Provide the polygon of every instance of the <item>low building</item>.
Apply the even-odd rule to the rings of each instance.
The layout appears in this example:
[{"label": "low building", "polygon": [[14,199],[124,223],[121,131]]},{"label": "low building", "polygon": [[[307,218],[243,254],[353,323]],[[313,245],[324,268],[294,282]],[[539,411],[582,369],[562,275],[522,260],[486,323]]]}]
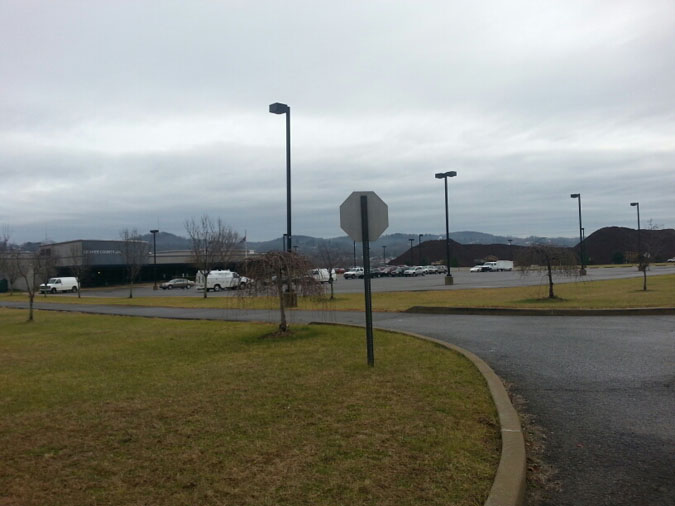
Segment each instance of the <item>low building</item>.
[{"label": "low building", "polygon": [[[82,287],[117,285],[128,282],[127,265],[124,255],[125,241],[119,240],[75,240],[71,241],[41,245],[41,253],[53,257],[58,275],[80,276]],[[146,241],[135,241],[141,243],[145,251],[143,264],[136,282],[153,282],[155,278],[162,281],[177,277],[195,278],[196,269],[192,264],[192,252],[188,250],[173,250],[153,252],[151,244]],[[242,250],[235,250],[232,260],[226,264],[217,266],[217,268],[233,268],[249,253]]]}]

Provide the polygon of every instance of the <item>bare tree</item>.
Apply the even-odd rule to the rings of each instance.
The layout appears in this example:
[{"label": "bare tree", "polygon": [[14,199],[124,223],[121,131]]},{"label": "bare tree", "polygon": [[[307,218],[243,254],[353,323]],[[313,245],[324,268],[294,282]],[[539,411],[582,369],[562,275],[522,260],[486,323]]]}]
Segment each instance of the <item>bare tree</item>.
[{"label": "bare tree", "polygon": [[325,241],[320,244],[318,250],[320,263],[320,267],[325,267],[328,271],[329,275],[330,295],[330,300],[334,300],[334,282],[336,281],[334,269],[337,267],[339,263],[345,263],[349,261],[344,258],[344,254],[335,248],[333,246],[330,241]]},{"label": "bare tree", "polygon": [[14,290],[14,286],[19,276],[16,263],[13,257],[13,250],[16,249],[10,242],[10,233],[8,227],[3,227],[2,237],[0,237],[0,275],[3,275],[7,279],[9,286],[10,296],[13,295]]},{"label": "bare tree", "polygon": [[232,257],[233,252],[240,242],[238,233],[229,227],[225,226],[219,217],[215,222],[207,215],[202,215],[198,221],[193,218],[186,221],[185,227],[191,241],[192,263],[203,277],[204,282],[203,289],[203,297],[207,298],[207,279],[209,274],[217,265],[227,263]]},{"label": "bare tree", "polygon": [[540,244],[529,247],[522,250],[517,258],[517,263],[522,273],[527,274],[536,271],[540,271],[540,267],[544,267],[548,281],[549,292],[548,298],[555,299],[553,278],[554,274],[561,276],[572,277],[577,275],[577,259],[571,249]]},{"label": "bare tree", "polygon": [[70,257],[71,269],[74,275],[76,276],[78,285],[78,298],[81,298],[81,293],[80,291],[82,278],[90,268],[90,256],[83,248],[83,244],[81,243],[73,243],[70,248]]},{"label": "bare tree", "polygon": [[640,251],[637,252],[638,270],[643,273],[643,291],[647,291],[647,272],[652,261],[657,261],[664,251],[663,237],[657,233],[662,227],[661,225],[654,223],[653,219],[649,219],[647,226],[644,230]]},{"label": "bare tree", "polygon": [[312,267],[312,262],[305,257],[292,252],[276,251],[271,251],[260,256],[247,260],[247,271],[255,281],[249,285],[248,290],[256,295],[264,295],[277,296],[279,304],[280,316],[279,332],[284,333],[289,330],[286,315],[287,306],[297,306],[297,301],[289,300],[299,295],[304,296],[321,295],[320,283],[315,280],[310,274]]},{"label": "bare tree", "polygon": [[125,229],[120,232],[122,243],[121,254],[127,270],[127,277],[129,284],[129,294],[128,298],[133,298],[133,286],[134,282],[138,276],[143,265],[147,263],[149,247],[148,243],[142,239],[136,228],[132,229]]},{"label": "bare tree", "polygon": [[50,249],[42,249],[32,252],[24,252],[18,249],[13,249],[10,254],[10,262],[13,263],[18,275],[24,282],[29,299],[29,312],[28,321],[34,321],[33,312],[35,294],[39,291],[41,283],[46,283],[56,270],[56,264],[57,258],[51,254]]}]

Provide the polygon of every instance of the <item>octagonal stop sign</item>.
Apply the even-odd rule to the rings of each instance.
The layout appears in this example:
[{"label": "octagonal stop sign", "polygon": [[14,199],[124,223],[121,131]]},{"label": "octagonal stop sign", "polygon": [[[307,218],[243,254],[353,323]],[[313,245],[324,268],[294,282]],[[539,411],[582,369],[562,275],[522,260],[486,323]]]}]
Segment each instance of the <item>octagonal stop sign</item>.
[{"label": "octagonal stop sign", "polygon": [[340,226],[355,242],[362,242],[362,221],[361,196],[365,196],[367,203],[367,215],[368,241],[376,241],[380,236],[388,227],[388,206],[374,191],[366,191],[364,192],[354,192],[344,201],[340,207]]}]

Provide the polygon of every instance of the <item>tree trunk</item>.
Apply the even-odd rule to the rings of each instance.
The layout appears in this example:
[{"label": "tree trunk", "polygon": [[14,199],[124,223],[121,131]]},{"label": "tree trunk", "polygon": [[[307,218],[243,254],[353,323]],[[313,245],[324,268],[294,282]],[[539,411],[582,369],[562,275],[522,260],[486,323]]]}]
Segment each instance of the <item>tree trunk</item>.
[{"label": "tree trunk", "polygon": [[128,298],[133,298],[133,282],[130,282],[129,287],[129,294]]},{"label": "tree trunk", "polygon": [[334,282],[332,276],[330,278],[330,291],[331,295],[330,296],[330,300],[334,300]]},{"label": "tree trunk", "polygon": [[643,291],[647,291],[647,277],[646,270],[647,270],[646,266],[643,266]]},{"label": "tree trunk", "polygon": [[30,322],[34,321],[33,314],[34,292],[29,292],[29,312],[28,321]]},{"label": "tree trunk", "polygon": [[286,332],[288,329],[286,318],[285,310],[284,297],[283,286],[282,273],[283,272],[279,271],[277,277],[277,290],[279,298],[280,316],[280,321],[279,330],[282,332]]},{"label": "tree trunk", "polygon": [[207,281],[208,276],[206,274],[204,277],[203,294],[203,298],[206,299],[208,290],[207,289],[208,284]]},{"label": "tree trunk", "polygon": [[551,262],[549,261],[547,262],[547,266],[549,285],[549,298],[555,298],[553,286],[554,286],[552,275],[552,269]]}]

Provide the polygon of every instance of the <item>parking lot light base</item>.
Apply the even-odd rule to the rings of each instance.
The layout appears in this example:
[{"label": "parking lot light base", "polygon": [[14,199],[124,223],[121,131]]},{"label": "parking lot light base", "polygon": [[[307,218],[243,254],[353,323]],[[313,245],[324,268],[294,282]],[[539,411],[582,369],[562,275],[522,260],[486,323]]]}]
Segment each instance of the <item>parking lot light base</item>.
[{"label": "parking lot light base", "polygon": [[453,276],[449,274],[445,276],[445,285],[452,285],[454,284],[454,280]]},{"label": "parking lot light base", "polygon": [[579,271],[579,275],[581,276],[585,276],[587,273],[586,269],[582,267]]}]

